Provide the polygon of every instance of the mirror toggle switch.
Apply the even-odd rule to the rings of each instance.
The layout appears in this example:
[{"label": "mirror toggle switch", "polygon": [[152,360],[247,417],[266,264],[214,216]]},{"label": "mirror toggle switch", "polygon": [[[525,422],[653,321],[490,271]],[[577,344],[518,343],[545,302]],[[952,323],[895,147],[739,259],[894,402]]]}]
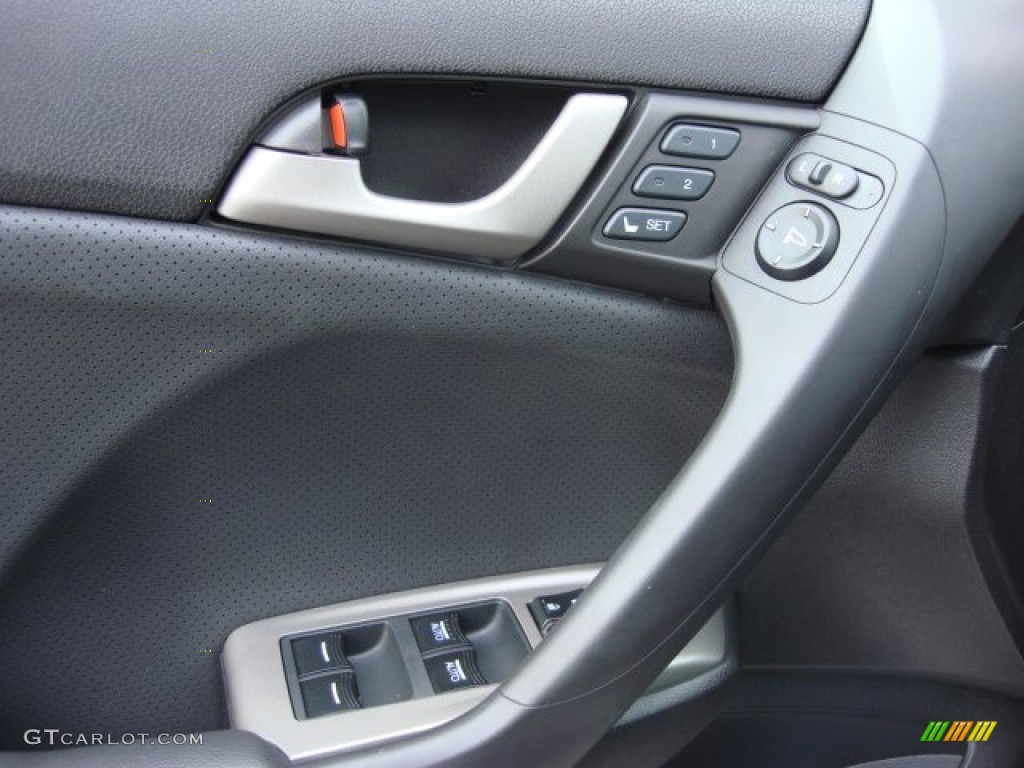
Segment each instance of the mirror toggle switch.
[{"label": "mirror toggle switch", "polygon": [[789,181],[793,184],[822,194],[833,199],[842,200],[851,196],[859,188],[860,176],[856,170],[844,164],[810,153],[804,153],[791,160],[787,167],[786,174]]}]

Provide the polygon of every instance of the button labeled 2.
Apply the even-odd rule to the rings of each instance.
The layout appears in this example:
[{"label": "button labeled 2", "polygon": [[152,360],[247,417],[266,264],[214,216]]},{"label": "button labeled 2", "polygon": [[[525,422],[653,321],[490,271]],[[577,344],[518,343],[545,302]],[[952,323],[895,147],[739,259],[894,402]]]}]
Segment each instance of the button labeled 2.
[{"label": "button labeled 2", "polygon": [[686,214],[682,212],[655,209],[621,208],[610,217],[603,230],[604,237],[617,239],[643,241],[668,241],[675,237],[683,227],[686,221]]},{"label": "button labeled 2", "polygon": [[696,200],[704,196],[714,180],[714,173],[710,170],[660,165],[651,165],[643,170],[634,184],[633,191],[637,196],[685,200]]}]

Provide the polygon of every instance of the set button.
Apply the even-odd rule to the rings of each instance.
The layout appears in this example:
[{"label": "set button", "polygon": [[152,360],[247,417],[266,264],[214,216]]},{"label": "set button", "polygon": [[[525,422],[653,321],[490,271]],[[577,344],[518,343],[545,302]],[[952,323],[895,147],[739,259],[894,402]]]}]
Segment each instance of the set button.
[{"label": "set button", "polygon": [[678,211],[638,208],[619,208],[608,220],[603,231],[605,237],[624,240],[643,241],[668,241],[675,237],[682,229],[686,221],[686,214]]}]

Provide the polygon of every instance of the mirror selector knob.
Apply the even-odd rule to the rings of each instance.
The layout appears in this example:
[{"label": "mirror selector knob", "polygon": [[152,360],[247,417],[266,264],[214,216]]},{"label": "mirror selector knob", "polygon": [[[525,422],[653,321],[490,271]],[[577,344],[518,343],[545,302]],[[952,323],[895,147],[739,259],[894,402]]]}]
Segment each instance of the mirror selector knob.
[{"label": "mirror selector knob", "polygon": [[796,185],[819,193],[837,200],[843,200],[850,197],[857,189],[860,183],[860,176],[856,170],[844,164],[810,153],[804,153],[791,160],[787,167],[786,174],[790,182]]},{"label": "mirror selector knob", "polygon": [[823,206],[807,202],[787,204],[773,212],[761,226],[756,242],[756,257],[759,265],[764,272],[779,280],[792,281],[804,279],[818,273],[832,258],[839,243],[839,226],[833,214]]}]

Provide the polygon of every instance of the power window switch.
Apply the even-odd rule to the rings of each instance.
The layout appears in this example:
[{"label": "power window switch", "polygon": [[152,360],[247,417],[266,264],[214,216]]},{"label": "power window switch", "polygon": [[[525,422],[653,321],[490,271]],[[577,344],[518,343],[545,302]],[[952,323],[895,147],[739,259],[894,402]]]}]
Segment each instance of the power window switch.
[{"label": "power window switch", "polygon": [[423,659],[430,680],[435,692],[439,693],[487,684],[486,680],[477,667],[474,651],[467,649],[451,653],[439,655]]},{"label": "power window switch", "polygon": [[293,639],[291,643],[297,675],[302,676],[334,669],[343,669],[351,667],[344,653],[341,635],[335,632]]},{"label": "power window switch", "polygon": [[333,713],[361,708],[357,692],[355,675],[351,670],[312,678],[300,682],[303,702],[307,718],[313,718]]},{"label": "power window switch", "polygon": [[458,613],[454,612],[433,615],[411,619],[410,623],[416,640],[421,652],[426,653],[450,647],[467,645],[468,641],[460,625]]}]

